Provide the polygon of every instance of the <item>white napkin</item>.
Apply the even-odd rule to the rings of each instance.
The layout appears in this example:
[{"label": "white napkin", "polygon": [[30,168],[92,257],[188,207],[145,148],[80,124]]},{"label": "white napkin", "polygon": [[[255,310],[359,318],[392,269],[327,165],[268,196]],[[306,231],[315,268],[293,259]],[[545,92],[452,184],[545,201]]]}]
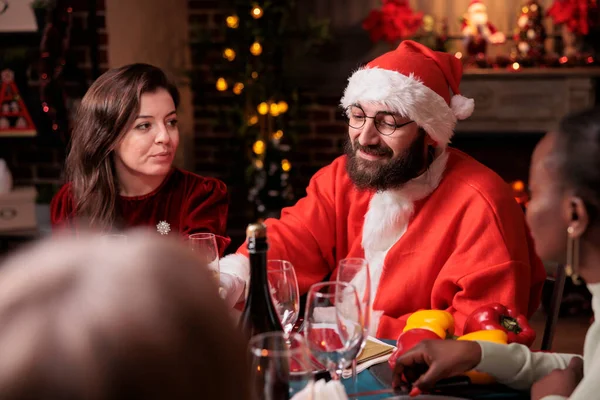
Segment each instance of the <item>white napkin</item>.
[{"label": "white napkin", "polygon": [[12,190],[12,176],[8,168],[4,159],[0,159],[0,194],[7,193]]},{"label": "white napkin", "polygon": [[[379,357],[361,363],[357,365],[357,375],[363,371],[372,366],[380,363],[387,362],[393,353],[393,352],[383,355]],[[342,373],[342,377],[345,379],[352,377],[352,369],[347,367]],[[396,350],[396,347],[387,344],[373,337],[369,336],[368,340],[387,346],[393,347],[394,351]]]},{"label": "white napkin", "polygon": [[[343,386],[339,380],[337,381],[331,380],[327,382],[323,379],[310,384],[304,389],[293,396],[290,400],[347,400],[348,397]],[[313,395],[311,397],[311,391]]]}]

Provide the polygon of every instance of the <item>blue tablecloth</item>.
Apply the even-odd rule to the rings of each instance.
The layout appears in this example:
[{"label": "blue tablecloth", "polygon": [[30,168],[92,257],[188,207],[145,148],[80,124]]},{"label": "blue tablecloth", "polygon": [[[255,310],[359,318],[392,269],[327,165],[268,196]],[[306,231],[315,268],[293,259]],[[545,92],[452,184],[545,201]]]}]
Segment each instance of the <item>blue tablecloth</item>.
[{"label": "blue tablecloth", "polygon": [[[378,382],[376,378],[372,375],[368,369],[358,374],[357,385],[358,387],[356,392],[355,391],[354,386],[351,379],[345,379],[342,381],[348,394],[363,392],[372,391],[386,388]],[[384,395],[369,396],[361,397],[361,399],[368,400],[375,400],[388,398],[390,397],[389,393]]]}]

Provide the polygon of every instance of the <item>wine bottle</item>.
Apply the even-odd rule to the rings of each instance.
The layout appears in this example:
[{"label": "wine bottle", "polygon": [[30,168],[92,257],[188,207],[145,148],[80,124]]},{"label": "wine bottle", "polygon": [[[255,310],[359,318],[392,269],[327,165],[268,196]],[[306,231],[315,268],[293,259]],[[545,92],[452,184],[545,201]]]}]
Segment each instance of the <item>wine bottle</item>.
[{"label": "wine bottle", "polygon": [[249,255],[250,271],[250,280],[248,294],[243,312],[240,318],[240,324],[243,331],[250,337],[261,333],[275,331],[283,331],[282,326],[271,297],[267,275],[267,253],[268,249],[267,236],[267,227],[260,222],[255,224],[250,224],[247,229],[247,247]]}]

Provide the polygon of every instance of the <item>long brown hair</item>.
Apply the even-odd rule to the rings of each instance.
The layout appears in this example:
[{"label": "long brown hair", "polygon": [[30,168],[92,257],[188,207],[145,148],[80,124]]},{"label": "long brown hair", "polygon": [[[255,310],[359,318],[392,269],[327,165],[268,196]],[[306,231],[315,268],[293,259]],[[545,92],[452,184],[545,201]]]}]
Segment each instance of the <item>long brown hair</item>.
[{"label": "long brown hair", "polygon": [[165,89],[169,91],[176,106],[179,102],[179,94],[175,86],[170,83],[162,70],[149,64],[132,64],[107,71],[93,83],[83,98],[75,119],[70,151],[66,161],[66,178],[71,183],[75,204],[75,216],[79,219],[84,219],[92,227],[103,230],[110,229],[117,219],[116,200],[119,191],[114,167],[113,154],[115,147],[130,128],[139,112],[141,97],[144,93],[151,93],[159,89]]},{"label": "long brown hair", "polygon": [[129,232],[126,241],[98,236],[61,237],[55,236],[25,249],[6,260],[0,270],[0,398],[4,400],[45,399],[131,400],[142,399],[199,399],[250,400],[250,370],[246,356],[247,342],[235,325],[224,302],[218,296],[218,286],[203,263],[178,242],[141,232]]}]

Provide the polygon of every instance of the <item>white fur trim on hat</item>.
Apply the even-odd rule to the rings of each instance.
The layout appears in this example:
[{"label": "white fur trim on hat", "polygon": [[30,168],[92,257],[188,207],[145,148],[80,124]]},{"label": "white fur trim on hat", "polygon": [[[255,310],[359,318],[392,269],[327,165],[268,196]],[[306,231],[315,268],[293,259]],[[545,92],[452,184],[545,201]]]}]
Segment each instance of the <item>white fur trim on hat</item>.
[{"label": "white fur trim on hat", "polygon": [[457,119],[453,111],[442,97],[424,84],[412,73],[408,76],[395,71],[378,68],[362,68],[351,75],[340,104],[345,108],[353,104],[361,102],[378,103],[395,112],[416,122],[421,127],[442,147],[448,144],[453,134]]}]

